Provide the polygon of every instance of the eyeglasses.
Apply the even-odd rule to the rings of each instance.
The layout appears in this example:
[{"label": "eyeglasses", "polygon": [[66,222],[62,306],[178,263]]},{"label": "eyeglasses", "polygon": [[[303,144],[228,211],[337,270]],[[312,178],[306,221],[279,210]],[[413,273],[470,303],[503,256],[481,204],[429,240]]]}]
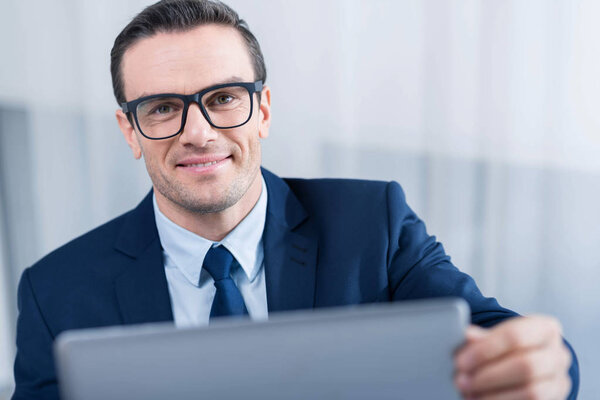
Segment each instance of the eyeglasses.
[{"label": "eyeglasses", "polygon": [[165,139],[175,136],[182,132],[184,128],[190,103],[194,102],[198,104],[203,115],[211,126],[217,129],[231,129],[244,125],[250,120],[253,110],[253,94],[262,91],[264,83],[260,80],[255,82],[230,83],[213,86],[191,95],[169,94],[159,94],[143,97],[129,102],[121,103],[123,113],[131,113],[140,132],[144,137],[154,140]]}]

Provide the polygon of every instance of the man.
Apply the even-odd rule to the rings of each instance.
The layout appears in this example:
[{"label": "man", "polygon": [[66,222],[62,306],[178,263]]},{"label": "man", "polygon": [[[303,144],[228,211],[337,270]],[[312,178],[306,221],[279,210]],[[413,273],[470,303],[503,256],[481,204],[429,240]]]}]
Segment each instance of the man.
[{"label": "man", "polygon": [[154,188],[138,207],[53,252],[23,273],[19,289],[19,312],[15,369],[16,389],[13,399],[58,397],[51,350],[53,339],[63,330],[111,325],[164,321],[174,321],[178,326],[206,324],[214,316],[249,314],[252,319],[264,319],[274,311],[445,296],[461,296],[471,304],[473,325],[467,333],[467,343],[455,356],[457,388],[467,397],[485,399],[575,399],[579,380],[576,358],[562,338],[560,324],[550,316],[522,317],[499,306],[495,300],[483,297],[470,277],[459,272],[405,202],[403,192],[397,183],[359,181],[282,179],[261,168],[261,140],[269,137],[271,91],[265,84],[266,72],[259,44],[236,13],[224,4],[202,0],[161,1],[143,11],[118,35],[110,57],[115,96],[121,107],[115,116],[136,160],[143,157]]}]

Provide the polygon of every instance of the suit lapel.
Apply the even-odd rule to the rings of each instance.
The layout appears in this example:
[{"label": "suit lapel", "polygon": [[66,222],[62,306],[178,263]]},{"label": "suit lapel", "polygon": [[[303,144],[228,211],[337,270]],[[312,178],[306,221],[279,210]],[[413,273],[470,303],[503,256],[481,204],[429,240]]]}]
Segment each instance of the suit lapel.
[{"label": "suit lapel", "polygon": [[[268,308],[269,312],[314,308],[317,255],[317,233],[304,208],[285,182],[264,168],[262,172],[267,186],[268,194],[267,214],[263,236],[265,272]],[[173,321],[172,308],[164,269],[162,251],[155,223],[151,191],[137,208],[132,211],[126,218],[114,248],[131,258],[131,263],[115,282],[116,295],[122,315],[124,324]]]},{"label": "suit lapel", "polygon": [[173,321],[171,303],[164,268],[162,251],[155,223],[152,199],[152,192],[150,192],[137,208],[132,211],[126,218],[115,246],[117,250],[125,254],[131,258],[131,262],[115,282],[116,295],[124,323],[130,324],[169,321]]},{"label": "suit lapel", "polygon": [[263,169],[263,176],[267,185],[268,195],[267,214],[263,236],[267,298],[269,312],[314,308],[316,270],[317,262],[317,237],[316,232],[304,208],[285,182],[270,172]]}]

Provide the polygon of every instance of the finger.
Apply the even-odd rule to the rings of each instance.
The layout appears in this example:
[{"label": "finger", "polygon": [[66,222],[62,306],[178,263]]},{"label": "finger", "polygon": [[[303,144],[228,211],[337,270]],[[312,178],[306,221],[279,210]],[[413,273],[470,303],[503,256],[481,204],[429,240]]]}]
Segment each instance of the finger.
[{"label": "finger", "polygon": [[523,386],[506,390],[482,394],[467,395],[466,399],[489,400],[536,400],[540,399],[549,400],[564,400],[569,393],[571,384],[569,376],[562,376],[536,382]]},{"label": "finger", "polygon": [[479,340],[487,334],[488,329],[483,328],[476,325],[471,325],[466,328],[465,334],[465,340],[461,346],[456,349],[454,353],[454,358],[456,358],[469,343]]},{"label": "finger", "polygon": [[488,331],[478,339],[466,343],[456,354],[455,361],[457,370],[468,373],[484,364],[514,351],[538,347],[556,340],[560,337],[561,326],[554,318],[542,316],[533,316],[531,317],[517,317],[502,323]]},{"label": "finger", "polygon": [[457,385],[461,391],[477,392],[492,391],[523,385],[536,380],[542,380],[558,374],[565,374],[567,370],[567,365],[570,355],[560,346],[556,345],[528,351],[513,352],[506,356],[484,365],[471,375],[457,376]]},{"label": "finger", "polygon": [[465,334],[465,338],[467,342],[471,342],[476,341],[484,337],[488,334],[489,330],[478,326],[476,325],[470,325],[466,330]]}]

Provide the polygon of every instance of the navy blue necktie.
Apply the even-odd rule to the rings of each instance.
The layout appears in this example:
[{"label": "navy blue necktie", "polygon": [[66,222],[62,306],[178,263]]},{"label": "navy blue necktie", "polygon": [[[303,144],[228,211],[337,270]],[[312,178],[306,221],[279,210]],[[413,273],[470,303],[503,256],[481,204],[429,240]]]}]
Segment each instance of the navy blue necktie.
[{"label": "navy blue necktie", "polygon": [[216,288],[216,292],[211,309],[210,318],[224,316],[247,315],[248,313],[242,296],[238,288],[230,276],[231,269],[234,257],[224,246],[210,247],[206,255],[203,264],[203,268],[212,276]]}]

